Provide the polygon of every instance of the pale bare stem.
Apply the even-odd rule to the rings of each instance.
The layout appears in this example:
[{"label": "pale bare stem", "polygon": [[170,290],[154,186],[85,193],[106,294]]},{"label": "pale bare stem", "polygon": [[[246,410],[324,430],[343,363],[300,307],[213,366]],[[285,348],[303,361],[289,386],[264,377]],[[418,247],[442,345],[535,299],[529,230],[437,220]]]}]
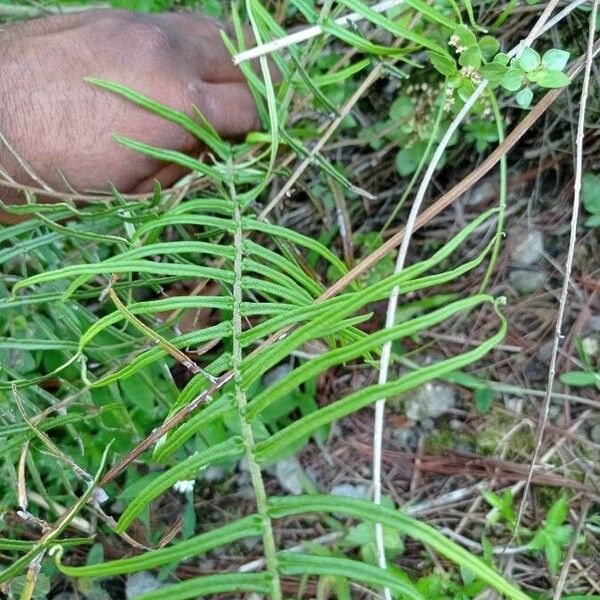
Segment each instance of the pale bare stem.
[{"label": "pale bare stem", "polygon": [[42,180],[20,154],[16,150],[4,135],[0,131],[0,141],[5,146],[21,167],[35,182],[39,184],[44,191],[53,192],[55,191]]},{"label": "pale bare stem", "polygon": [[[417,193],[406,224],[394,271],[396,275],[403,270],[411,239],[424,197],[435,170],[444,153],[451,138],[478,99],[485,90],[489,82],[484,79],[477,87],[452,122],[436,149]],[[376,401],[373,438],[373,499],[376,504],[381,504],[381,491],[382,447],[385,407],[385,399]],[[549,17],[558,0],[551,0],[527,37],[508,54],[515,57],[526,46],[530,46],[539,34],[542,27]],[[380,523],[375,523],[375,532],[376,552],[379,566],[385,570],[386,564],[383,528]],[[387,382],[391,349],[391,343],[387,342],[383,347],[381,356],[379,378],[378,383],[383,384]],[[385,327],[388,328],[394,325],[399,293],[399,288],[395,287],[392,291],[388,303]],[[392,597],[388,589],[384,589],[384,597],[388,600]]]},{"label": "pale bare stem", "polygon": [[29,440],[23,444],[19,461],[17,473],[17,495],[19,507],[24,511],[26,511],[28,507],[27,493],[26,488],[26,473],[25,475],[26,460],[29,447]]},{"label": "pale bare stem", "polygon": [[[394,273],[399,273],[403,270],[409,246],[421,205],[434,172],[451,138],[472,107],[485,89],[488,83],[485,79],[479,85],[450,125],[435,151],[416,196],[405,227],[405,234],[398,255]],[[373,499],[376,504],[381,504],[381,490],[382,445],[385,407],[385,399],[376,401],[373,440]],[[385,570],[386,565],[383,529],[381,523],[375,523],[376,548],[379,566]],[[383,347],[380,364],[379,379],[378,383],[383,384],[387,382],[391,352],[391,343],[387,342]],[[385,328],[394,326],[398,300],[399,288],[395,286],[390,296],[387,309]],[[389,590],[385,588],[384,593],[387,600],[392,598]]]},{"label": "pale bare stem", "polygon": [[575,530],[572,535],[572,539],[565,557],[562,569],[558,579],[552,600],[559,600],[563,597],[562,593],[568,577],[571,563],[586,519],[590,504],[589,498],[585,498],[580,509],[580,513]]},{"label": "pale bare stem", "polygon": [[552,396],[559,347],[563,338],[562,329],[569,288],[577,237],[577,226],[580,202],[583,165],[583,144],[585,129],[585,117],[590,81],[591,70],[594,54],[594,36],[598,4],[598,0],[594,0],[590,21],[583,83],[579,108],[578,124],[576,138],[575,174],[573,203],[568,251],[564,271],[564,276],[558,310],[548,375],[548,382],[537,430],[534,451],[518,512],[515,530],[516,534],[523,515],[534,470],[540,454]]},{"label": "pale bare stem", "polygon": [[587,0],[575,0],[566,6],[563,10],[558,13],[543,26],[540,31],[540,35],[550,30],[559,22],[567,16],[574,10],[583,4],[589,1]]},{"label": "pale bare stem", "polygon": [[[238,54],[233,57],[234,64],[239,64],[245,61],[250,60],[267,55],[295,44],[304,42],[325,33],[320,25],[314,25],[293,33],[284,37],[265,44],[261,44]],[[404,0],[385,0],[371,7],[371,10],[380,13],[402,4]],[[364,19],[364,17],[356,13],[351,13],[335,20],[336,24],[344,27]]]},{"label": "pale bare stem", "polygon": [[38,428],[34,422],[30,419],[25,411],[24,407],[16,386],[13,383],[12,388],[13,397],[20,413],[23,419],[36,436],[46,446],[50,453],[70,467],[77,476],[88,483],[93,480],[92,475],[88,473],[78,465],[55,444],[47,435]]}]

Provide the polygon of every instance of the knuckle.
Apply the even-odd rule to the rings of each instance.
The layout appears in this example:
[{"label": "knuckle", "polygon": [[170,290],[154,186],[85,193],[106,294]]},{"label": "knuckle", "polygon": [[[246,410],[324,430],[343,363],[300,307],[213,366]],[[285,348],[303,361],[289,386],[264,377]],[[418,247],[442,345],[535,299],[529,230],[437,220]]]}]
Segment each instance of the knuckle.
[{"label": "knuckle", "polygon": [[172,39],[169,31],[159,22],[153,19],[146,17],[140,17],[132,20],[126,24],[126,36],[124,40],[133,51],[140,55],[147,55],[151,57],[159,57],[173,48]]}]

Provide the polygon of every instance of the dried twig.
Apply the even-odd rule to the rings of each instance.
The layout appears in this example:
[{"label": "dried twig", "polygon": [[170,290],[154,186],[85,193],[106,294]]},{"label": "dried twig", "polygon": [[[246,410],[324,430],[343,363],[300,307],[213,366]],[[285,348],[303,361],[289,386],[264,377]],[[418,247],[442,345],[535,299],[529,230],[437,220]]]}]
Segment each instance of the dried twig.
[{"label": "dried twig", "polygon": [[[416,195],[404,230],[404,234],[396,262],[394,273],[399,274],[404,268],[412,235],[416,228],[417,219],[428,188],[434,173],[445,151],[448,144],[471,109],[485,90],[489,82],[483,79],[450,124],[435,151]],[[373,474],[372,478],[373,492],[373,499],[375,504],[381,504],[381,474],[382,460],[381,456],[384,424],[385,398],[376,402],[373,438]],[[558,0],[551,0],[527,37],[507,54],[511,56],[516,56],[526,47],[531,45],[548,19]],[[375,526],[375,533],[376,551],[379,565],[382,569],[386,569],[386,561],[383,528],[382,524],[377,522]],[[378,383],[382,385],[387,382],[392,343],[388,341],[383,347],[381,357]],[[399,286],[395,286],[392,291],[389,298],[385,324],[385,328],[391,328],[395,323],[399,292]],[[384,589],[385,600],[391,600],[391,595],[388,589]]]},{"label": "dried twig", "polygon": [[595,50],[594,37],[598,0],[594,0],[590,22],[583,84],[579,109],[579,116],[576,140],[576,153],[574,191],[569,243],[564,272],[563,285],[560,298],[548,376],[548,382],[541,413],[531,465],[518,512],[515,529],[515,536],[519,527],[527,500],[528,492],[541,449],[545,427],[548,417],[554,382],[558,352],[561,341],[563,339],[562,328],[568,293],[577,237],[577,226],[579,210],[583,164],[583,143],[585,127],[585,116],[590,80],[591,69]]}]

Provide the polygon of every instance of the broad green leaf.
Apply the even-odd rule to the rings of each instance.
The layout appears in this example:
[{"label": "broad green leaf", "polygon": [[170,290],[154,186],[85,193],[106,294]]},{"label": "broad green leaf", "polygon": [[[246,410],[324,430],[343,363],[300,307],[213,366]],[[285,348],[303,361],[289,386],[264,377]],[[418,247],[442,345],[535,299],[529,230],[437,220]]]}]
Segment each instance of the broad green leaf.
[{"label": "broad green leaf", "polygon": [[469,66],[479,70],[482,60],[482,56],[480,47],[478,45],[474,45],[466,49],[460,56],[459,59],[459,64],[462,66]]},{"label": "broad green leaf", "polygon": [[524,109],[528,108],[531,104],[533,97],[533,93],[530,88],[524,88],[519,91],[515,97],[516,102],[520,107]]},{"label": "broad green leaf", "polygon": [[530,47],[525,47],[517,59],[517,62],[521,69],[527,73],[534,71],[541,64],[541,59],[539,53]]},{"label": "broad green leaf", "polygon": [[488,80],[493,85],[500,83],[503,77],[509,69],[506,66],[496,62],[492,62],[482,66],[481,70],[481,74],[483,78]]},{"label": "broad green leaf", "polygon": [[447,54],[443,54],[432,51],[427,51],[427,54],[433,65],[436,70],[445,76],[450,76],[457,73],[457,68],[455,60]]},{"label": "broad green leaf", "polygon": [[564,50],[558,49],[551,49],[544,53],[542,59],[542,63],[547,69],[553,70],[562,71],[567,64],[570,56],[570,53]]},{"label": "broad green leaf", "polygon": [[594,173],[588,171],[583,174],[581,194],[583,203],[586,210],[593,215],[600,215],[600,176]]},{"label": "broad green leaf", "polygon": [[474,34],[466,25],[460,25],[454,29],[454,34],[458,36],[460,41],[460,45],[467,48],[477,45],[477,40]]},{"label": "broad green leaf", "polygon": [[502,87],[503,87],[509,91],[516,91],[522,87],[524,81],[524,77],[523,73],[519,70],[511,67],[506,71],[502,77],[501,82]]},{"label": "broad green leaf", "polygon": [[592,372],[584,371],[573,371],[571,372],[561,374],[559,378],[562,384],[577,387],[582,387],[594,385],[600,383],[600,375]]},{"label": "broad green leaf", "polygon": [[533,74],[532,79],[542,87],[547,88],[560,88],[568,85],[571,81],[568,75],[560,71],[541,69],[537,73]]},{"label": "broad green leaf", "polygon": [[483,35],[479,40],[479,44],[482,53],[486,60],[490,60],[496,55],[500,48],[500,44],[498,40],[494,37],[489,35]]}]

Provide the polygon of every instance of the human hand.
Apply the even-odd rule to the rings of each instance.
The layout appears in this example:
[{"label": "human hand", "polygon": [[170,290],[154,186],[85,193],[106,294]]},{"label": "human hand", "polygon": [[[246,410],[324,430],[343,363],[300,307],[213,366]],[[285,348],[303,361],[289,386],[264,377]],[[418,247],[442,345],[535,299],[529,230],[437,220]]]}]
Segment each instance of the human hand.
[{"label": "human hand", "polygon": [[[242,73],[233,64],[220,36],[220,25],[211,19],[188,13],[142,14],[116,10],[91,10],[63,16],[54,16],[5,27],[0,33],[0,131],[37,176],[55,190],[66,191],[71,187],[79,192],[106,191],[111,184],[124,193],[149,192],[155,179],[167,187],[186,172],[178,166],[162,163],[123,147],[112,139],[111,134],[118,133],[151,145],[197,155],[202,149],[198,140],[179,127],[110,92],[87,83],[83,77],[96,77],[125,85],[164,104],[193,116],[195,105],[223,138],[238,138],[260,126],[255,105]],[[0,143],[0,166],[20,183],[37,185],[9,152]],[[0,198],[13,203],[18,198],[0,189]]]}]

